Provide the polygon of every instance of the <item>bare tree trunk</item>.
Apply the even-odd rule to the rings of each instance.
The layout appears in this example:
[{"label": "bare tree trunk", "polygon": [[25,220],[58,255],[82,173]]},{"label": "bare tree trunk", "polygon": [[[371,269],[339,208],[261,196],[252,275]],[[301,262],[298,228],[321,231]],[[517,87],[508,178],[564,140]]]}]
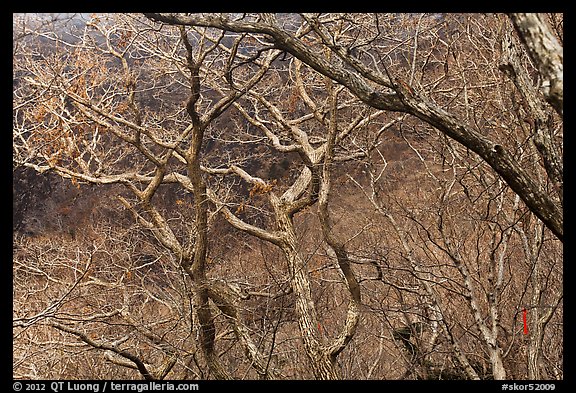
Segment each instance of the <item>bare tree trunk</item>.
[{"label": "bare tree trunk", "polygon": [[473,286],[470,273],[467,267],[458,254],[459,253],[450,253],[450,256],[456,265],[463,278],[465,289],[465,296],[476,323],[488,348],[494,379],[499,380],[506,379],[506,372],[503,365],[502,358],[502,352],[497,340],[497,332],[496,325],[498,312],[495,304],[490,304],[490,312],[492,323],[492,328],[489,328],[485,322],[480,309],[477,296],[473,290]]},{"label": "bare tree trunk", "polygon": [[298,252],[298,243],[294,228],[292,219],[276,197],[272,195],[271,200],[275,210],[277,225],[282,233],[283,241],[282,249],[288,261],[291,285],[296,298],[296,309],[300,331],[315,378],[324,380],[342,379],[335,363],[336,357],[331,355],[323,344],[318,330],[319,322],[312,295],[309,275],[305,262]]},{"label": "bare tree trunk", "polygon": [[502,39],[502,58],[499,69],[511,79],[523,97],[526,103],[526,109],[533,119],[533,126],[534,132],[533,143],[541,157],[546,171],[557,193],[560,203],[563,204],[563,166],[562,155],[553,142],[552,137],[553,133],[549,126],[548,117],[549,115],[546,110],[546,104],[540,91],[540,86],[534,86],[531,76],[527,72],[526,68],[522,66],[518,47],[515,43],[510,33]]},{"label": "bare tree trunk", "polygon": [[531,277],[531,282],[533,289],[533,293],[531,299],[531,304],[526,308],[529,314],[528,323],[528,335],[527,356],[528,378],[536,380],[542,379],[542,349],[546,326],[552,317],[556,309],[559,305],[563,297],[561,293],[553,299],[549,304],[541,304],[542,299],[541,268],[541,262],[539,257],[540,249],[543,239],[543,231],[541,225],[535,225],[533,237],[529,242],[528,231],[518,227],[517,231],[520,235],[526,257],[530,260],[532,268]]},{"label": "bare tree trunk", "polygon": [[341,333],[331,345],[330,356],[334,357],[342,351],[355,334],[360,317],[361,295],[359,283],[351,267],[351,263],[344,242],[339,239],[334,232],[334,227],[328,207],[331,188],[331,169],[333,164],[335,152],[335,145],[338,128],[337,115],[337,98],[338,92],[329,78],[325,78],[325,83],[330,96],[330,117],[327,142],[326,143],[324,163],[323,163],[318,202],[318,208],[322,231],[325,240],[337,261],[340,273],[350,296],[347,313],[347,317]]},{"label": "bare tree trunk", "polygon": [[541,372],[541,352],[544,335],[544,330],[542,324],[539,323],[540,317],[540,311],[538,307],[529,310],[530,315],[529,334],[527,353],[528,379],[534,380],[538,380],[542,379]]},{"label": "bare tree trunk", "polygon": [[561,117],[563,114],[563,48],[549,26],[544,20],[542,15],[531,13],[514,13],[509,15],[521,39],[525,45],[531,58],[535,63],[544,79],[546,88],[545,95],[547,100]]},{"label": "bare tree trunk", "polygon": [[205,269],[208,246],[208,233],[207,214],[209,201],[205,182],[203,178],[200,163],[200,153],[205,131],[196,109],[197,102],[200,97],[200,80],[199,73],[200,65],[194,59],[192,54],[193,50],[187,36],[185,29],[181,26],[180,33],[187,51],[187,64],[190,75],[191,93],[186,108],[192,123],[192,131],[190,148],[186,151],[187,169],[187,174],[193,186],[196,234],[192,260],[186,260],[181,263],[193,282],[193,295],[196,315],[200,326],[200,345],[209,367],[216,379],[230,379],[231,377],[222,366],[215,351],[215,342],[216,330],[209,302],[208,286]]}]

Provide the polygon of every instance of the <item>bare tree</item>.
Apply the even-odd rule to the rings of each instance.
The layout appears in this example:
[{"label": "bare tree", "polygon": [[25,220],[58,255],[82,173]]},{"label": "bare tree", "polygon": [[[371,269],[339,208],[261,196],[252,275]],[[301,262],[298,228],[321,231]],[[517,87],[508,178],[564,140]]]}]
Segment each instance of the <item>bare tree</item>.
[{"label": "bare tree", "polygon": [[[208,26],[229,31],[263,34],[273,40],[275,46],[290,53],[319,72],[333,79],[347,88],[361,100],[374,108],[409,113],[431,125],[477,154],[492,167],[559,239],[563,239],[563,217],[561,205],[538,187],[533,174],[527,173],[502,144],[486,135],[476,124],[471,124],[469,120],[449,111],[428,92],[425,86],[411,79],[414,73],[404,69],[395,70],[387,61],[388,52],[378,44],[384,34],[381,17],[376,15],[372,18],[363,18],[359,21],[343,16],[335,19],[332,15],[302,15],[299,22],[310,33],[301,38],[292,35],[272,14],[260,19],[248,18],[236,18],[226,15],[147,14],[150,19],[163,23],[196,26]],[[434,25],[438,23],[434,15],[426,19],[428,25],[424,25],[423,18],[419,19],[413,37],[413,47],[417,52],[423,38],[420,30],[434,30]],[[458,61],[459,52],[455,52],[451,44],[438,35],[427,39],[438,41],[442,46],[446,63],[451,55]],[[307,39],[333,53],[338,62],[329,62],[317,54],[323,52],[315,50],[308,43]],[[555,65],[554,84],[561,85],[562,79],[557,76],[562,73],[561,56],[550,57],[550,63]],[[362,49],[355,43],[354,33],[363,28],[371,41],[361,43]],[[456,16],[454,25],[445,32],[453,40],[462,24]],[[464,16],[477,28],[483,29],[472,17]],[[559,54],[558,41],[552,41],[557,46],[547,49]],[[488,26],[506,23],[497,21],[485,24],[484,30]],[[412,63],[407,65],[414,69],[418,62],[413,56]],[[549,34],[549,29],[540,28],[540,34]],[[332,27],[347,24],[346,29]],[[360,52],[363,56],[353,55]],[[538,19],[539,27],[542,19]]]},{"label": "bare tree", "polygon": [[[205,62],[226,64],[230,51],[221,49],[224,34],[203,29],[191,33],[197,44],[193,49],[187,31],[161,33],[148,39],[156,41],[154,46],[147,46],[148,42],[135,39],[145,32],[151,31],[151,27],[129,15],[114,21],[93,18],[68,41],[55,32],[33,31],[37,37],[53,43],[54,51],[38,49],[39,61],[22,57],[23,86],[15,91],[15,124],[14,145],[16,162],[43,172],[49,170],[73,181],[104,185],[121,184],[131,193],[132,201],[120,194],[119,200],[141,226],[150,230],[158,241],[172,253],[190,277],[193,303],[191,325],[198,331],[201,349],[210,370],[218,378],[231,378],[220,363],[214,349],[216,329],[209,299],[213,298],[221,308],[231,304],[221,304],[226,294],[207,283],[206,272],[208,217],[207,195],[200,162],[200,150],[205,129],[240,96],[260,79],[271,62],[280,52],[270,52],[261,62],[255,71],[239,88],[201,98],[200,74],[206,72]],[[193,195],[193,209],[189,221],[184,217],[176,228],[154,202],[161,186],[168,183],[178,183]],[[76,329],[57,324],[57,328],[78,336],[89,345],[110,351],[114,346],[91,340]],[[257,356],[258,352],[247,336],[237,329],[238,338],[247,346],[249,356]],[[185,97],[180,86],[189,87],[188,99],[183,112],[175,94]],[[146,378],[158,378],[141,365],[137,364],[139,372]],[[253,362],[255,368],[264,373],[261,362]],[[173,51],[176,45],[184,45],[179,55]],[[163,96],[160,108],[150,106]],[[147,67],[138,66],[143,59],[147,60]],[[114,69],[115,80],[107,76]],[[240,320],[232,318],[232,323],[240,324]],[[125,355],[136,364],[136,358]],[[161,72],[155,79],[153,72]],[[61,45],[66,50],[58,52]]]},{"label": "bare tree", "polygon": [[[251,235],[275,245],[282,250],[288,263],[288,274],[292,291],[296,298],[296,308],[301,336],[315,377],[319,379],[330,379],[341,378],[336,362],[338,356],[354,336],[359,319],[361,299],[359,286],[349,260],[344,241],[334,234],[328,204],[331,184],[330,175],[335,161],[343,162],[367,155],[378,144],[379,135],[397,121],[391,121],[369,134],[360,146],[360,131],[368,128],[368,121],[378,117],[380,113],[370,113],[351,97],[341,100],[337,98],[343,88],[334,86],[329,79],[320,82],[320,93],[314,93],[314,77],[297,60],[292,63],[291,72],[295,80],[292,100],[301,101],[300,107],[293,112],[303,115],[291,119],[286,117],[290,112],[276,95],[280,92],[268,88],[263,93],[256,89],[247,93],[254,107],[250,111],[240,105],[236,106],[249,123],[257,127],[275,149],[282,153],[297,152],[302,164],[294,181],[288,183],[281,195],[274,190],[280,183],[267,182],[235,166],[219,172],[226,174],[235,174],[253,186],[251,196],[260,195],[266,196],[272,210],[270,214],[274,229],[266,229],[247,222],[237,215],[246,208],[244,204],[234,214],[215,194],[213,200],[231,225]],[[312,291],[309,266],[301,251],[302,245],[296,233],[293,216],[317,203],[323,236],[329,250],[329,257],[336,260],[336,270],[350,297],[344,324],[335,338],[329,339],[323,335]],[[339,112],[345,113],[353,119],[348,125],[341,125]],[[265,96],[273,93],[274,102]],[[336,154],[336,147],[343,149],[341,154]],[[303,83],[304,78],[310,78],[307,84]],[[271,82],[266,86],[275,86]]]},{"label": "bare tree", "polygon": [[[563,162],[562,15],[375,14],[96,14],[59,17],[14,15],[13,159],[15,171],[31,170],[64,179],[80,198],[92,192],[84,212],[74,202],[65,207],[67,219],[43,227],[36,216],[19,226],[14,238],[14,374],[28,379],[65,375],[79,378],[210,379],[275,378],[358,379],[455,379],[562,378],[562,316]],[[523,332],[522,309],[528,311],[528,335]]]}]

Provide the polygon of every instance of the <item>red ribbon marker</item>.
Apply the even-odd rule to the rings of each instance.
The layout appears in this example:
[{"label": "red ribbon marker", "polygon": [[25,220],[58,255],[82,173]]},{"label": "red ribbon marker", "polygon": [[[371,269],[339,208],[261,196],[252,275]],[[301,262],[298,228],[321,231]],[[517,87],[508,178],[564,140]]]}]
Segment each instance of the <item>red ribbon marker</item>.
[{"label": "red ribbon marker", "polygon": [[526,308],[523,308],[523,318],[524,334],[527,335],[528,335],[527,315],[527,311]]}]

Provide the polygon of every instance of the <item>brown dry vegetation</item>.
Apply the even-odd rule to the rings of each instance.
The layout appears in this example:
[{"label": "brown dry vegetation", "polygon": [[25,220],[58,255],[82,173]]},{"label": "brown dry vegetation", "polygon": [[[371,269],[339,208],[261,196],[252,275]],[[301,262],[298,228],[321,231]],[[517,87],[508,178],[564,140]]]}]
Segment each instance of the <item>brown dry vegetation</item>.
[{"label": "brown dry vegetation", "polygon": [[[117,15],[92,15],[88,24],[58,26],[62,21],[15,15],[14,117],[13,376],[19,379],[563,379],[563,276],[562,224],[553,212],[562,210],[562,158],[563,118],[555,96],[545,96],[539,87],[547,77],[514,28],[518,15],[301,15],[274,19],[269,15],[250,15],[237,20],[199,15]],[[562,43],[562,16],[541,15],[557,39]],[[529,334],[524,334],[522,311],[527,306]],[[528,179],[522,191],[514,179]],[[57,30],[67,28],[70,36],[63,38]],[[364,95],[368,86],[379,94]]]}]

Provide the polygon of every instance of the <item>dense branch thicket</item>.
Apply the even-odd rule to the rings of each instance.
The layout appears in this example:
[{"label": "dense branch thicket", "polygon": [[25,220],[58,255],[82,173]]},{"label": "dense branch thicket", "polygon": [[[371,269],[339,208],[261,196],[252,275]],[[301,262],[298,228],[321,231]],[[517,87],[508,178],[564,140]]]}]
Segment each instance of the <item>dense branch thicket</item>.
[{"label": "dense branch thicket", "polygon": [[14,298],[14,377],[36,379],[563,379],[563,341],[563,86],[563,15],[371,14],[166,14],[15,15],[13,48]]}]

